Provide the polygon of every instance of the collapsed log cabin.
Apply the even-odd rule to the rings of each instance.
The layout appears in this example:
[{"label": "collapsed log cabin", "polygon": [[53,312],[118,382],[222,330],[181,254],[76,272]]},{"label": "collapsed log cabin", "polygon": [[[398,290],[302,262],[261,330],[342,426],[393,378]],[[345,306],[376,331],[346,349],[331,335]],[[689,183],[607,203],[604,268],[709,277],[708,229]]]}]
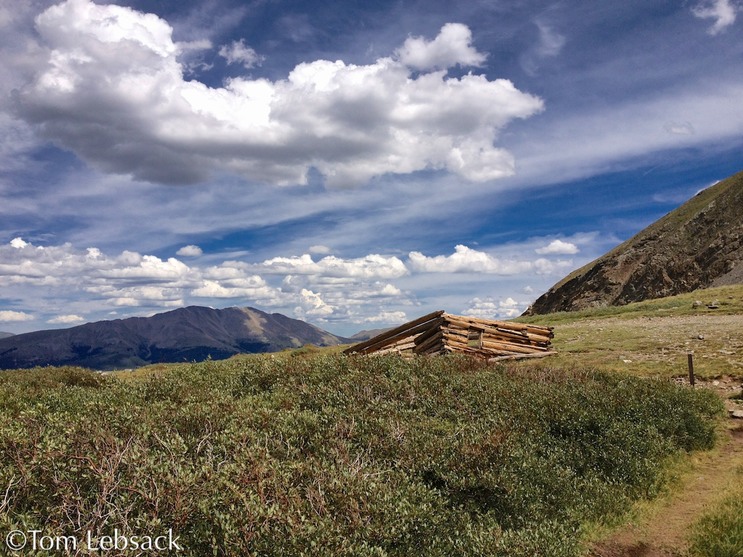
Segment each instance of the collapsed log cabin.
[{"label": "collapsed log cabin", "polygon": [[551,340],[554,335],[552,327],[452,315],[441,310],[426,315],[346,349],[344,354],[378,354],[397,353],[404,356],[461,353],[494,360],[529,358],[546,356],[555,353],[551,348]]}]

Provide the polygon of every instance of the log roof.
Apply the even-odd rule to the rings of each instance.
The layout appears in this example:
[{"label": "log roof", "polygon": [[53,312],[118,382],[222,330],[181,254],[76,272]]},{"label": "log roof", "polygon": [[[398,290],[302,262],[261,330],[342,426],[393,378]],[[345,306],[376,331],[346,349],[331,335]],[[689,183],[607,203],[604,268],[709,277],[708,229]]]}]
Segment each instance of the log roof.
[{"label": "log roof", "polygon": [[343,352],[347,354],[373,354],[398,353],[405,356],[442,354],[456,352],[482,357],[490,360],[511,359],[546,356],[555,353],[551,348],[551,340],[554,335],[552,327],[453,315],[441,310],[426,315],[352,346]]}]

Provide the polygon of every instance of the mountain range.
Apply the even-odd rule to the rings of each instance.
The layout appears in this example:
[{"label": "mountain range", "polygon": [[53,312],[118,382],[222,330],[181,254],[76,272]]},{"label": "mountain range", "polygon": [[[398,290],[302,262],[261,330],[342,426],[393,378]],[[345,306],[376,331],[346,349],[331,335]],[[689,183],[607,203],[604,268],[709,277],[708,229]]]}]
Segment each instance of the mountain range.
[{"label": "mountain range", "polygon": [[[741,172],[702,191],[684,204],[601,257],[568,275],[536,300],[526,314],[542,314],[629,303],[688,292],[701,288],[743,282],[743,176]],[[271,314],[252,308],[216,309],[192,306],[155,315],[84,324],[76,327],[12,335],[0,333],[0,369],[25,368],[41,365],[76,365],[102,370],[131,368],[153,363],[196,361],[208,358],[223,359],[239,353],[271,352],[310,344],[328,346],[365,340],[383,330],[362,331],[350,339],[339,337],[310,324],[275,313]]]},{"label": "mountain range", "polygon": [[97,322],[64,329],[38,331],[0,338],[0,369],[25,368],[41,365],[76,365],[101,370],[131,368],[153,363],[199,361],[207,358],[224,359],[239,353],[271,352],[311,344],[319,346],[332,346],[349,341],[310,324],[275,313],[269,314],[253,308],[236,308],[216,309],[192,306],[150,316]]},{"label": "mountain range", "polygon": [[702,191],[684,204],[601,257],[568,275],[535,301],[525,314],[544,314],[562,311],[572,311],[595,307],[624,305],[633,302],[685,293],[701,288],[743,283],[743,171]]}]

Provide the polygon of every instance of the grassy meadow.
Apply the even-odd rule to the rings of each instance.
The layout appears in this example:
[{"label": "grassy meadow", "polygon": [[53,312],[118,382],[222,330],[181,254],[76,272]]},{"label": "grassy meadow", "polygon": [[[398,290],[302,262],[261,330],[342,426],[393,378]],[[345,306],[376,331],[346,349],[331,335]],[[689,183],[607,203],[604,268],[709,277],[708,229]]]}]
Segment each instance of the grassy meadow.
[{"label": "grassy meadow", "polygon": [[[526,322],[555,326],[554,346],[559,353],[552,361],[555,366],[588,366],[604,370],[656,377],[683,377],[687,375],[687,353],[693,352],[696,375],[704,380],[725,377],[743,379],[743,284],[702,290],[686,294],[614,307],[595,308],[578,312],[566,312],[520,319]],[[713,304],[718,307],[713,309],[706,307]]]},{"label": "grassy meadow", "polygon": [[[39,531],[48,536],[110,535],[117,531],[140,536],[172,530],[187,556],[530,556],[563,557],[584,555],[595,533],[618,525],[635,505],[665,492],[674,467],[688,454],[713,448],[724,412],[721,397],[707,389],[690,389],[671,380],[676,367],[646,367],[640,356],[647,351],[657,358],[658,346],[630,330],[663,310],[686,320],[691,303],[684,299],[642,309],[628,306],[614,315],[555,316],[556,345],[561,354],[539,361],[491,364],[457,356],[405,360],[395,357],[345,357],[336,350],[303,349],[276,355],[242,356],[223,361],[153,366],[133,372],[102,374],[77,368],[44,368],[0,373],[0,531]],[[694,548],[704,547],[711,537],[724,540],[719,531],[740,535],[739,498],[734,490],[694,528]],[[80,546],[67,554],[99,554]],[[723,304],[741,304],[732,292]],[[65,554],[43,550],[22,555]],[[718,315],[737,315],[724,306]],[[736,555],[698,551],[695,555]]]}]

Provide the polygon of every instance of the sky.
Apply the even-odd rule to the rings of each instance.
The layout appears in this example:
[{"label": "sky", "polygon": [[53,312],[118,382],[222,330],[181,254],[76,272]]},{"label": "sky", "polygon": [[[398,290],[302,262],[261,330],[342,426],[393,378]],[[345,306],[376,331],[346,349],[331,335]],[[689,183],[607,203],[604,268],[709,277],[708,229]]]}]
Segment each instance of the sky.
[{"label": "sky", "polygon": [[435,310],[491,318],[513,318],[562,277],[605,253],[716,181],[743,170],[743,3],[739,0],[450,1],[104,0],[0,0],[0,331],[18,333],[156,313],[190,305],[217,307],[246,306],[299,318],[341,335],[398,324]]}]

